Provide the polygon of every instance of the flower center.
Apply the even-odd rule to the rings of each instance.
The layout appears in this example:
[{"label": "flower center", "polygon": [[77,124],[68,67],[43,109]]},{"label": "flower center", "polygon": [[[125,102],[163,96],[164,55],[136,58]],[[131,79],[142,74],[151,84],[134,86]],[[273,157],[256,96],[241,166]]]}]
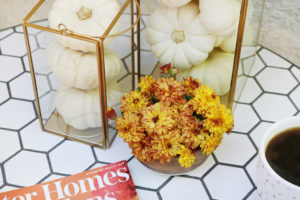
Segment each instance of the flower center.
[{"label": "flower center", "polygon": [[139,101],[138,97],[137,99],[136,97],[133,101],[134,104],[137,104]]},{"label": "flower center", "polygon": [[159,121],[159,116],[157,116],[151,119],[154,121],[152,122],[157,123],[158,119]]},{"label": "flower center", "polygon": [[169,150],[172,146],[172,144],[171,143],[167,143],[167,147]]},{"label": "flower center", "polygon": [[92,9],[82,6],[76,13],[78,18],[82,21],[82,20],[86,20],[92,17],[93,11]]},{"label": "flower center", "polygon": [[185,36],[184,31],[177,30],[175,29],[171,35],[172,40],[177,44],[182,42],[185,41]]}]

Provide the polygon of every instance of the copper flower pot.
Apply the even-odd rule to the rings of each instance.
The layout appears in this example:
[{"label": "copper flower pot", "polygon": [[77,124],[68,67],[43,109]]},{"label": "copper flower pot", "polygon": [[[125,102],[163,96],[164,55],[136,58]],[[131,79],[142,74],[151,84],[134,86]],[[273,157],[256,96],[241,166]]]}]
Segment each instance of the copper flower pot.
[{"label": "copper flower pot", "polygon": [[178,161],[179,157],[179,156],[173,158],[170,162],[166,162],[162,164],[159,160],[155,160],[148,162],[143,162],[139,160],[143,165],[152,170],[160,173],[171,174],[180,174],[189,172],[195,169],[205,162],[205,161],[208,157],[207,155],[203,155],[201,150],[199,150],[195,152],[195,160],[192,166],[188,168],[182,167],[180,165]]}]

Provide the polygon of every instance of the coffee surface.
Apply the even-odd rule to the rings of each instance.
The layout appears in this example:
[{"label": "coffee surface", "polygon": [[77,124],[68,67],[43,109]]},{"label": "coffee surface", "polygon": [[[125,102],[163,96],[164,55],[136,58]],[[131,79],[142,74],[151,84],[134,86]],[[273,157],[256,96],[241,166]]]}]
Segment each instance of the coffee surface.
[{"label": "coffee surface", "polygon": [[296,185],[300,186],[300,127],[292,128],[284,131],[273,137],[267,146],[265,154],[268,162],[274,171],[280,176],[287,181]]}]

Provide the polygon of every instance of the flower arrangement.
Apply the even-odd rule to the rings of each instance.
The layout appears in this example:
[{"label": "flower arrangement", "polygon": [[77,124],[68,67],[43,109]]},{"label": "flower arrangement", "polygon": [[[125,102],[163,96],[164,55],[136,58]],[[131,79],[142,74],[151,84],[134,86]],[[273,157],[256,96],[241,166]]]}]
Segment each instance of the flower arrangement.
[{"label": "flower arrangement", "polygon": [[148,162],[154,160],[160,160],[161,163],[170,162],[172,158],[179,156],[178,160],[181,166],[186,168],[191,167],[195,160],[194,151],[201,150],[203,154],[210,155],[221,142],[224,134],[231,132],[233,125],[233,117],[230,109],[227,109],[224,105],[220,103],[220,99],[210,87],[206,85],[202,85],[198,80],[191,77],[187,78],[182,82],[176,81],[173,77],[177,70],[172,70],[170,64],[160,68],[166,76],[156,80],[151,76],[145,76],[138,85],[138,89],[125,94],[121,99],[121,108],[122,116],[117,119],[116,125],[120,137],[124,139],[129,145],[135,157],[144,162]]}]

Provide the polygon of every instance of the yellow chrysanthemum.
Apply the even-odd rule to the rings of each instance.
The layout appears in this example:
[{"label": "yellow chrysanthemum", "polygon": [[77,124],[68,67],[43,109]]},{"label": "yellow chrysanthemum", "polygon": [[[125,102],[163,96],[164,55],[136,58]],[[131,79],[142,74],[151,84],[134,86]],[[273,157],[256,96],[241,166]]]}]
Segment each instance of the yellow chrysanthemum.
[{"label": "yellow chrysanthemum", "polygon": [[187,90],[187,94],[191,96],[194,96],[194,93],[195,89],[199,88],[201,85],[200,81],[198,81],[200,80],[192,77],[187,77],[189,78],[184,78],[183,84],[184,86]]},{"label": "yellow chrysanthemum", "polygon": [[205,118],[203,126],[211,133],[219,134],[228,133],[232,130],[234,123],[233,116],[230,109],[228,109],[222,104],[217,104],[213,106],[211,106],[209,111],[206,115],[206,120]]},{"label": "yellow chrysanthemum", "polygon": [[128,112],[135,113],[139,113],[150,103],[148,99],[143,95],[139,91],[135,90],[136,91],[132,91],[124,95],[124,97],[122,97],[120,101],[121,101],[122,105],[120,108],[123,113]]},{"label": "yellow chrysanthemum", "polygon": [[154,93],[154,96],[162,103],[168,106],[171,104],[181,104],[185,103],[185,100],[183,98],[183,97],[186,92],[186,90],[181,83],[173,78],[160,78],[153,84],[153,88],[152,89]]},{"label": "yellow chrysanthemum", "polygon": [[198,148],[201,144],[203,141],[205,137],[205,135],[203,134],[187,133],[188,134],[183,134],[183,144],[188,148],[193,150]]},{"label": "yellow chrysanthemum", "polygon": [[204,85],[194,90],[194,97],[190,102],[189,100],[189,104],[193,105],[194,109],[194,111],[198,114],[205,114],[210,107],[214,104],[216,104],[220,103],[220,99],[215,93],[213,89],[211,89],[208,85]]},{"label": "yellow chrysanthemum", "polygon": [[196,117],[193,105],[189,104],[185,104],[182,108],[179,113],[178,120],[178,128],[179,128],[184,132],[200,132],[201,129],[203,129],[203,121],[202,121]]},{"label": "yellow chrysanthemum", "polygon": [[142,125],[146,131],[150,134],[152,133],[156,133],[160,134],[165,133],[172,129],[176,123],[175,119],[174,121],[175,116],[177,116],[176,110],[169,107],[165,107],[162,103],[157,103],[149,107],[142,112],[143,117],[142,120]]},{"label": "yellow chrysanthemum", "polygon": [[151,151],[155,154],[154,157],[155,159],[159,159],[161,162],[165,161],[169,162],[173,157],[177,155],[178,150],[180,150],[180,134],[179,130],[175,129],[165,134],[154,134],[152,138],[151,136]]},{"label": "yellow chrysanthemum", "polygon": [[147,74],[145,78],[141,78],[141,80],[139,84],[138,85],[139,89],[140,87],[140,92],[146,94],[146,95],[150,95],[150,93],[152,86],[155,81],[155,79],[151,76],[147,76]]},{"label": "yellow chrysanthemum", "polygon": [[203,153],[204,154],[208,155],[212,153],[217,147],[221,142],[223,137],[223,134],[212,134],[210,135],[206,135],[205,139],[202,141],[200,146]]},{"label": "yellow chrysanthemum", "polygon": [[185,167],[186,168],[191,167],[195,160],[195,156],[190,149],[186,148],[185,146],[181,145],[181,149],[177,152],[180,156],[179,155],[179,160],[178,160],[181,166],[181,167]]},{"label": "yellow chrysanthemum", "polygon": [[140,124],[140,120],[138,116],[134,114],[130,113],[124,113],[124,117],[123,118],[119,117],[117,120],[116,125],[117,130],[118,128],[118,133],[120,137],[124,139],[125,142],[138,142],[144,138],[145,137],[144,130]]}]

